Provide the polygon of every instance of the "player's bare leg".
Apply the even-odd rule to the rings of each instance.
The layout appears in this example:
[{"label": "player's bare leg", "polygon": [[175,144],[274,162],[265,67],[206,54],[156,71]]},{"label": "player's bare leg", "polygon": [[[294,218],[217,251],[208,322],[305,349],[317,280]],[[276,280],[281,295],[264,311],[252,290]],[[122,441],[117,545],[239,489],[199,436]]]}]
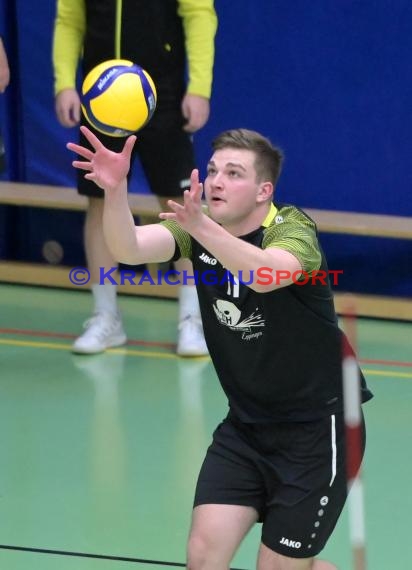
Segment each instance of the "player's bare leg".
[{"label": "player's bare leg", "polygon": [[262,544],[261,545],[258,558],[257,570],[338,570],[336,566],[326,561],[311,558],[301,559],[286,557],[275,552]]},{"label": "player's bare leg", "polygon": [[[175,269],[179,274],[179,279],[182,284],[179,289],[178,341],[177,344],[177,355],[191,357],[208,355],[208,350],[205,342],[196,288],[194,280],[190,278],[193,274],[193,266],[190,260],[186,259],[180,259],[173,264]],[[164,197],[158,197],[160,207],[162,212],[170,210],[166,202],[170,199],[178,202],[181,201],[181,196],[168,198]],[[141,223],[144,225],[148,223],[159,222],[158,218],[155,220],[145,217],[141,217]],[[148,269],[152,271],[153,267]]]},{"label": "player's bare leg", "polygon": [[192,524],[188,544],[188,555],[187,570],[228,570],[232,559],[238,547],[247,533],[257,520],[257,513],[252,507],[210,504],[197,506],[193,511]]},{"label": "player's bare leg", "polygon": [[90,284],[100,283],[100,268],[107,270],[117,265],[106,244],[103,232],[103,214],[104,200],[96,197],[90,197],[88,209],[86,215],[84,230],[84,236],[85,250],[88,267],[90,274]]},{"label": "player's bare leg", "polygon": [[[117,265],[106,244],[103,233],[103,199],[91,197],[86,215],[84,231],[84,238],[86,257],[90,274],[90,281],[94,302],[93,317],[85,322],[85,332],[73,343],[73,352],[87,354],[94,354],[103,351],[107,348],[124,344],[126,339],[117,305],[117,286],[110,282],[102,283],[101,275]],[[117,273],[110,273],[116,281]]]}]

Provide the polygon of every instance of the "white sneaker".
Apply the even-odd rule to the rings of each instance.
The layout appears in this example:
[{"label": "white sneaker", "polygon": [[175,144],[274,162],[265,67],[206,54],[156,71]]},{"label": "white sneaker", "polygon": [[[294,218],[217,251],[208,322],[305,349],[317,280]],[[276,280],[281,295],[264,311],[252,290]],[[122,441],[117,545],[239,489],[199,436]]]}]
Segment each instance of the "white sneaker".
[{"label": "white sneaker", "polygon": [[76,353],[87,354],[93,354],[101,352],[108,348],[122,345],[126,343],[127,338],[122,325],[120,317],[108,312],[102,312],[95,315],[84,323],[85,332],[81,336],[77,338],[72,347],[72,351]]},{"label": "white sneaker", "polygon": [[197,316],[189,315],[180,321],[178,328],[179,332],[178,336],[177,353],[180,356],[204,356],[209,354],[205,340],[203,330],[201,318]]}]

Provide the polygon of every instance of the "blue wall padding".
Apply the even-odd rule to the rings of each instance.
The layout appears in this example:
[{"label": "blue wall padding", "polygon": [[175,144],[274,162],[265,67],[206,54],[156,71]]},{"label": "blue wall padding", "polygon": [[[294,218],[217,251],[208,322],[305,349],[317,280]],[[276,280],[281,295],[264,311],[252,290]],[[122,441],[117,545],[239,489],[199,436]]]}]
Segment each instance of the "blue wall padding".
[{"label": "blue wall padding", "polygon": [[[261,131],[284,149],[286,156],[285,167],[277,191],[278,200],[307,207],[412,216],[410,152],[412,147],[412,67],[409,60],[412,49],[412,5],[408,0],[369,2],[349,0],[297,1],[283,0],[236,0],[236,11],[231,1],[215,0],[220,22],[217,39],[212,113],[209,123],[195,138],[199,166],[203,175],[212,137],[224,129],[241,126]],[[2,105],[9,167],[5,178],[30,182],[74,186],[75,179],[65,142],[77,139],[77,131],[60,128],[55,117],[52,83],[51,50],[55,1],[51,0],[39,3],[21,0],[11,3],[0,0],[3,30],[10,45],[13,81]],[[332,265],[344,264],[347,269],[342,285],[344,289],[369,293],[410,295],[412,291],[411,264],[412,242],[325,235],[322,239]],[[25,235],[11,244],[10,231],[4,223],[4,211],[0,211],[0,254],[4,257],[16,254],[16,241],[21,244],[20,258],[38,259],[40,245],[51,236],[63,243],[67,261],[83,261],[81,224],[69,214],[59,213],[55,223],[50,212],[29,210],[20,214],[18,231]],[[148,186],[137,163],[130,188],[135,192],[149,192]]]}]

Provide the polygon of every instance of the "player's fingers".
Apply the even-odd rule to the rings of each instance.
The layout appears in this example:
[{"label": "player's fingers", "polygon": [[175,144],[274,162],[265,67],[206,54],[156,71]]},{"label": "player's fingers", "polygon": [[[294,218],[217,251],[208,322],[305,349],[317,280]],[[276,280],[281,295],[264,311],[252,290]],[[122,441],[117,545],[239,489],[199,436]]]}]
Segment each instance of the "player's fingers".
[{"label": "player's fingers", "polygon": [[199,182],[199,171],[198,169],[194,169],[191,174],[190,181],[191,182],[190,191],[192,198],[195,197],[197,198],[202,195],[203,191],[203,184]]},{"label": "player's fingers", "polygon": [[187,208],[192,206],[194,198],[196,198],[195,191],[193,185],[192,185],[190,190],[185,190],[183,194],[183,202],[185,207]]},{"label": "player's fingers", "polygon": [[196,169],[193,169],[190,176],[190,180],[191,188],[197,186],[199,183],[199,170],[195,168]]},{"label": "player's fingers", "polygon": [[76,160],[72,162],[73,167],[77,168],[77,169],[90,171],[92,170],[92,166],[90,162],[80,161]]},{"label": "player's fingers", "polygon": [[126,158],[130,158],[137,138],[135,135],[132,135],[127,138],[122,152]]},{"label": "player's fingers", "polygon": [[83,125],[80,128],[81,131],[86,138],[96,151],[97,150],[103,148],[104,148],[104,146],[101,142],[87,127]]},{"label": "player's fingers", "polygon": [[203,187],[203,183],[199,183],[198,188],[198,196],[200,200],[202,197],[204,188]]},{"label": "player's fingers", "polygon": [[184,210],[184,206],[173,200],[168,200],[167,203],[168,207],[174,211],[175,212],[181,211]]},{"label": "player's fingers", "polygon": [[66,148],[82,156],[88,160],[92,160],[93,156],[94,156],[94,152],[89,149],[86,148],[79,145],[78,144],[69,142],[68,144],[67,142]]},{"label": "player's fingers", "polygon": [[161,212],[163,213],[159,213],[159,218],[165,220],[176,220],[176,214],[172,212]]}]

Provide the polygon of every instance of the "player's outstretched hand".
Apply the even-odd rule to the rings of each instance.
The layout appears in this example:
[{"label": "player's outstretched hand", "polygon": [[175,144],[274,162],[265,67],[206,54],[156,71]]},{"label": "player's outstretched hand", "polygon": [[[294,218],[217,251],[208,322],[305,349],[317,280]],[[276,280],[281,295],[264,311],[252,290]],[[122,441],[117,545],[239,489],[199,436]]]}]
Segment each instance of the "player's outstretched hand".
[{"label": "player's outstretched hand", "polygon": [[199,181],[199,171],[195,168],[191,174],[191,183],[190,190],[185,190],[183,197],[183,205],[169,199],[167,203],[172,212],[166,212],[159,214],[159,218],[166,220],[175,220],[184,229],[190,233],[197,228],[203,215],[202,204],[203,185]]},{"label": "player's outstretched hand", "polygon": [[92,149],[87,148],[74,143],[68,143],[66,147],[86,160],[75,160],[71,163],[75,168],[86,171],[85,178],[93,181],[101,188],[107,191],[113,191],[125,182],[130,168],[130,161],[132,150],[136,140],[134,135],[128,137],[122,151],[118,153],[111,151],[104,146],[100,141],[85,125],[80,129],[91,145]]}]

